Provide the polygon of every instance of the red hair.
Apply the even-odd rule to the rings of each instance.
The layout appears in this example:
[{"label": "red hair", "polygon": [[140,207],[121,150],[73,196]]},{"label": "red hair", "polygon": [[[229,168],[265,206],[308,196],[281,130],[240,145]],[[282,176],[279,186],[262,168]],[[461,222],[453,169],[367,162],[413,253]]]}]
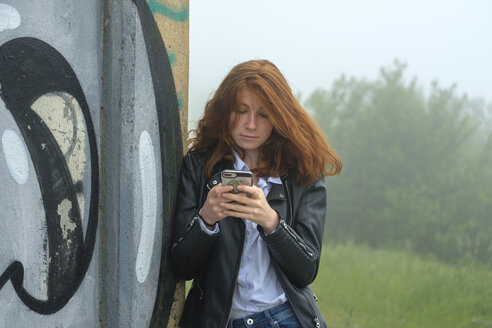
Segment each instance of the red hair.
[{"label": "red hair", "polygon": [[233,147],[243,159],[244,155],[234,142],[230,134],[230,127],[238,123],[228,124],[232,113],[239,110],[238,101],[238,95],[243,88],[248,88],[256,94],[262,102],[267,115],[273,125],[272,135],[259,149],[261,161],[253,171],[258,177],[282,176],[291,168],[296,171],[296,184],[306,185],[323,176],[339,174],[342,168],[342,163],[325,138],[321,130],[314,122],[306,111],[295,98],[285,78],[274,64],[266,60],[253,60],[236,65],[229,73],[222,82],[211,99],[206,103],[204,117],[199,120],[197,129],[189,131],[196,135],[188,140],[189,151],[200,151],[206,153],[204,169],[206,178],[211,177],[214,166],[223,158],[232,159],[231,151]]}]

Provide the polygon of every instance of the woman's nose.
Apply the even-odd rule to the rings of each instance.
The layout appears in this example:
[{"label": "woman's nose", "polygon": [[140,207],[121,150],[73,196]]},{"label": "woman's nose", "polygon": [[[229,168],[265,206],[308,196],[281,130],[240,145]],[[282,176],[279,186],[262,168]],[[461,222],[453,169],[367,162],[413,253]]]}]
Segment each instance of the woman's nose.
[{"label": "woman's nose", "polygon": [[257,124],[255,115],[252,113],[251,113],[247,116],[246,127],[250,129],[254,129],[256,127],[256,123]]}]

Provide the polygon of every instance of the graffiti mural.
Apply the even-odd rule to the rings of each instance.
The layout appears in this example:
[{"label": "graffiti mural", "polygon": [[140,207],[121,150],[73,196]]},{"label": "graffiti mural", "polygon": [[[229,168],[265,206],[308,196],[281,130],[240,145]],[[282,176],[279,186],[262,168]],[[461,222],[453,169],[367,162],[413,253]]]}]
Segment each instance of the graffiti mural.
[{"label": "graffiti mural", "polygon": [[[34,297],[23,287],[24,267],[20,261],[13,261],[0,276],[0,290],[9,278],[17,294],[24,304],[34,311],[43,314],[55,313],[66,304],[79,286],[88,268],[93,253],[97,226],[98,186],[98,158],[94,130],[85,97],[75,74],[63,57],[54,49],[42,41],[32,38],[19,38],[10,41],[0,46],[0,72],[1,96],[5,107],[11,114],[21,135],[11,129],[6,129],[2,138],[2,146],[10,171],[18,172],[16,181],[25,183],[28,179],[26,157],[30,158],[36,175],[45,212],[46,240],[42,243],[45,250],[44,263],[47,267],[44,282],[46,289],[45,300]],[[82,220],[79,201],[76,186],[82,184],[83,171],[79,171],[84,165],[69,164],[75,147],[82,148],[79,141],[86,138],[77,138],[76,112],[79,112],[79,124],[84,124],[86,136],[89,144],[91,165],[91,196],[85,241],[82,232]],[[55,94],[59,95],[62,104],[73,104],[73,106],[64,105],[52,107],[55,116],[57,110],[64,110],[67,106],[73,117],[72,139],[67,149],[62,150],[48,123],[53,121],[43,119],[43,102],[54,103],[46,98],[53,98]],[[27,155],[22,146],[22,139],[27,147]],[[15,156],[22,156],[22,160],[14,160]],[[19,164],[21,169],[12,169]]]},{"label": "graffiti mural", "polygon": [[[169,261],[170,230],[183,144],[182,131],[187,125],[188,25],[188,1],[138,0],[71,1],[61,0],[33,2],[21,0],[0,0],[0,214],[0,326],[25,327],[35,322],[40,327],[116,326],[121,327],[176,327],[183,301],[183,285],[175,280]],[[105,46],[115,40],[119,47]],[[121,16],[116,17],[112,8],[117,8]]]},{"label": "graffiti mural", "polygon": [[[174,213],[175,191],[182,154],[180,143],[182,126],[188,127],[186,123],[181,125],[179,112],[186,114],[187,110],[183,109],[184,103],[187,103],[187,69],[182,74],[173,74],[172,67],[176,73],[188,66],[187,47],[187,42],[177,42],[180,38],[173,37],[168,39],[171,46],[165,47],[159,24],[166,26],[166,19],[152,18],[150,9],[154,8],[153,14],[170,18],[173,24],[188,21],[188,12],[187,7],[182,6],[175,10],[170,10],[168,6],[164,6],[156,1],[151,1],[148,8],[143,0],[134,0],[138,8],[149,59],[149,63],[152,68],[154,90],[157,90],[156,101],[161,137],[161,149],[167,151],[162,155],[163,189],[163,195],[173,195],[164,203],[163,214],[163,226],[172,227],[172,213]],[[152,320],[155,325],[161,324],[170,316],[173,303],[168,301],[174,297],[176,282],[169,265],[168,252],[170,248],[171,229],[166,229],[163,233],[162,254],[162,262],[159,281],[159,285]],[[181,30],[169,27],[163,31],[180,31]],[[161,82],[163,76],[171,77],[167,81]],[[182,53],[184,56],[176,56],[173,51]],[[171,126],[173,130],[165,134],[161,132],[168,131]],[[174,150],[174,154],[171,154],[170,150]]]},{"label": "graffiti mural", "polygon": [[[93,322],[98,312],[93,306],[97,300],[97,259],[99,183],[99,155],[98,146],[100,94],[100,66],[96,46],[102,40],[72,33],[85,20],[87,33],[94,36],[100,28],[89,23],[100,21],[100,6],[90,2],[81,5],[67,1],[35,2],[2,0],[0,5],[0,135],[2,140],[0,154],[0,214],[0,326],[19,327],[30,326],[34,322],[41,327],[79,326]],[[80,12],[90,12],[93,18],[80,17]]]}]

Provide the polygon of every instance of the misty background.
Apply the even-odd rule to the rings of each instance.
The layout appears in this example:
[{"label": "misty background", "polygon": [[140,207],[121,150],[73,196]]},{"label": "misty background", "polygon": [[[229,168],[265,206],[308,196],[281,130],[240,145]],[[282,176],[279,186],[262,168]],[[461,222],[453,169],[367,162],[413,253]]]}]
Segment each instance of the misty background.
[{"label": "misty background", "polygon": [[429,87],[432,80],[437,79],[441,85],[448,86],[456,82],[458,92],[492,101],[492,2],[481,0],[425,0],[405,1],[383,0],[366,1],[360,0],[333,1],[327,0],[298,1],[264,0],[237,1],[226,0],[190,0],[190,80],[189,115],[191,128],[201,115],[206,101],[230,69],[237,63],[251,59],[266,58],[275,63],[285,75],[295,93],[306,97],[317,88],[329,88],[341,74],[369,79],[378,77],[380,67],[391,64],[395,58],[408,65],[405,75],[409,78],[416,76],[423,86]]},{"label": "misty background", "polygon": [[203,112],[204,105],[220,82],[234,65],[245,60],[265,58],[274,62],[285,75],[297,97],[323,129],[330,143],[342,158],[344,169],[339,178],[328,178],[328,212],[325,238],[329,241],[340,243],[352,242],[378,248],[406,249],[419,254],[435,256],[446,263],[492,263],[492,41],[492,2],[475,0],[394,1],[390,0],[307,1],[303,2],[269,0],[237,1],[204,1],[190,0],[190,69],[189,128],[193,128]]},{"label": "misty background", "polygon": [[264,58],[273,61],[284,74],[297,97],[321,127],[330,143],[341,157],[344,167],[340,176],[327,178],[327,215],[322,256],[318,275],[312,286],[319,299],[319,306],[330,327],[404,327],[408,328],[447,327],[492,328],[492,148],[492,0],[425,0],[405,1],[383,0],[306,1],[254,0],[246,1],[190,0],[190,37],[189,128],[194,128],[214,90],[233,66],[242,61]]}]

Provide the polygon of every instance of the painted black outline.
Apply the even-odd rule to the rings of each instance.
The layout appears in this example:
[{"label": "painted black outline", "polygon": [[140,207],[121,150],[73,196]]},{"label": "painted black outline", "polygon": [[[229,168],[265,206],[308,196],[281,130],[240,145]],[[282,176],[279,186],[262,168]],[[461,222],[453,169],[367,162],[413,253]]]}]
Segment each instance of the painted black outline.
[{"label": "painted black outline", "polygon": [[[36,38],[24,37],[11,40],[0,46],[0,73],[1,97],[16,122],[30,153],[37,176],[46,213],[50,261],[48,276],[48,300],[40,300],[30,295],[23,287],[24,271],[23,265],[16,260],[0,275],[0,290],[9,279],[22,302],[32,310],[41,314],[52,314],[64,307],[82,283],[91,261],[97,234],[99,191],[99,164],[95,132],[86,98],[75,73],[68,62],[55,48]],[[91,190],[88,219],[85,242],[83,238],[81,221],[76,194],[76,185],[72,180],[64,155],[50,130],[40,117],[31,109],[31,105],[41,96],[53,92],[64,92],[72,95],[78,102],[85,121],[90,150],[91,176]],[[76,222],[76,228],[67,234],[71,242],[70,247],[63,246],[68,243],[63,237],[60,225],[60,217],[57,213],[58,203],[67,198],[72,204],[72,210],[68,214],[72,222]]]},{"label": "painted black outline", "polygon": [[167,51],[159,30],[146,0],[133,0],[137,8],[143,32],[154,89],[159,128],[162,170],[162,195],[169,198],[163,200],[163,227],[161,264],[157,294],[150,326],[155,327],[164,325],[168,323],[177,281],[174,274],[170,260],[171,232],[176,200],[179,173],[182,157],[182,146],[181,127],[176,89]]}]

